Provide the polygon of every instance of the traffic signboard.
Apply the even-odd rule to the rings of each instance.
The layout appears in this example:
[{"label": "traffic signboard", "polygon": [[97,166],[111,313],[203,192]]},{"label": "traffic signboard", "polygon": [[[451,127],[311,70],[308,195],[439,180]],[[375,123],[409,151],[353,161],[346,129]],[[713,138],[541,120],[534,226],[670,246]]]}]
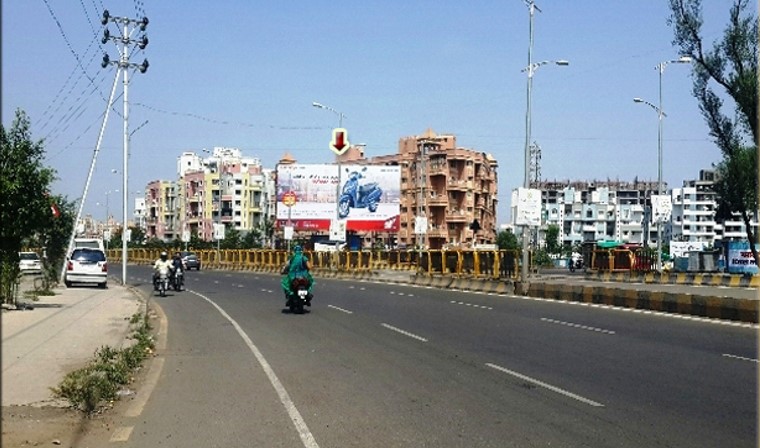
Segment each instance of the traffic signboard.
[{"label": "traffic signboard", "polygon": [[297,197],[295,192],[291,191],[287,191],[289,192],[284,193],[282,199],[283,205],[288,206],[286,207],[291,207],[295,205],[297,201]]}]

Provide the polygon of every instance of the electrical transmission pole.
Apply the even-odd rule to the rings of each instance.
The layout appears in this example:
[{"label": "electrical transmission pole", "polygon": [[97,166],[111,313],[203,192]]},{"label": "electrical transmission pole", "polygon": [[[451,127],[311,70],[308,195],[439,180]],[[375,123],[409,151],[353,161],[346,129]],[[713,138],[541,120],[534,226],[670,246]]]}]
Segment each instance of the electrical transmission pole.
[{"label": "electrical transmission pole", "polygon": [[[107,53],[103,56],[102,67],[105,68],[110,64],[116,65],[123,74],[123,141],[124,145],[123,156],[123,215],[122,238],[122,283],[126,286],[127,271],[128,213],[128,159],[129,149],[128,114],[129,110],[128,95],[129,78],[128,73],[130,68],[139,70],[141,74],[146,72],[149,66],[147,58],[140,64],[130,63],[130,46],[134,45],[142,51],[148,44],[148,39],[146,35],[142,34],[138,40],[131,37],[138,30],[143,33],[149,22],[147,16],[140,19],[132,19],[125,17],[114,17],[110,15],[108,10],[104,10],[101,22],[105,27],[102,41],[103,45],[110,40],[117,44],[120,56],[118,61],[111,61]],[[108,27],[109,21],[121,27],[118,35],[111,35]]]}]

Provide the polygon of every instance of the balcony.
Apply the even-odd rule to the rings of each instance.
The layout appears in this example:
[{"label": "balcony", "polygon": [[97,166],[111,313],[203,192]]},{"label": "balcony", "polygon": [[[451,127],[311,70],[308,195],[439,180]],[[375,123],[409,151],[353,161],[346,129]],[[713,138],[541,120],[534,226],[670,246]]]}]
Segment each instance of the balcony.
[{"label": "balcony", "polygon": [[448,230],[446,229],[430,229],[432,230],[428,230],[427,234],[428,238],[447,238],[448,240]]},{"label": "balcony", "polygon": [[472,186],[472,182],[469,182],[465,180],[459,180],[451,178],[450,177],[447,187],[450,190],[454,190],[465,191]]},{"label": "balcony", "polygon": [[457,211],[455,212],[450,212],[446,214],[446,218],[447,222],[467,222],[467,216],[465,212],[461,211]]},{"label": "balcony", "polygon": [[446,195],[440,194],[436,194],[435,196],[428,198],[427,203],[428,206],[446,206],[450,203]]}]

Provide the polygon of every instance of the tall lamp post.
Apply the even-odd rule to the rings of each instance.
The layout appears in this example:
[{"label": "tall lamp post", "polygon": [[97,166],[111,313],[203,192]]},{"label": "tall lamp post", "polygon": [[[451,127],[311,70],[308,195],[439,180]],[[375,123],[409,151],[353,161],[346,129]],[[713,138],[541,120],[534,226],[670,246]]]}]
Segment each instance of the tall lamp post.
[{"label": "tall lamp post", "polygon": [[[526,132],[524,151],[524,179],[523,186],[526,190],[530,188],[530,153],[532,106],[532,84],[533,76],[537,69],[544,65],[553,64],[561,66],[565,66],[570,65],[568,61],[564,60],[533,62],[532,54],[533,50],[533,19],[536,10],[541,11],[537,6],[533,0],[525,0],[526,5],[528,6],[530,15],[529,32],[528,66],[521,71],[528,73],[527,86]],[[521,275],[521,283],[526,286],[528,278],[529,250],[529,241],[530,225],[525,225],[522,236],[522,252]]]},{"label": "tall lamp post", "polygon": [[[681,56],[680,58],[659,63],[655,67],[659,74],[659,107],[653,104],[640,98],[634,98],[634,102],[646,104],[658,113],[658,196],[663,194],[663,178],[662,174],[663,154],[663,119],[666,115],[663,109],[663,93],[662,82],[664,70],[667,65],[675,63],[690,63],[692,59],[688,56]],[[662,272],[662,219],[658,219],[657,226],[657,263],[656,268],[658,272]]]},{"label": "tall lamp post", "polygon": [[[340,183],[341,171],[340,156],[336,156],[338,170],[338,174],[336,186],[336,217],[335,224],[337,227],[340,217],[339,209],[340,189]],[[342,123],[345,116],[343,113],[338,111],[331,107],[322,104],[318,102],[313,102],[312,105],[313,107],[330,111],[334,113],[338,116],[339,120],[339,128],[343,127]]]}]

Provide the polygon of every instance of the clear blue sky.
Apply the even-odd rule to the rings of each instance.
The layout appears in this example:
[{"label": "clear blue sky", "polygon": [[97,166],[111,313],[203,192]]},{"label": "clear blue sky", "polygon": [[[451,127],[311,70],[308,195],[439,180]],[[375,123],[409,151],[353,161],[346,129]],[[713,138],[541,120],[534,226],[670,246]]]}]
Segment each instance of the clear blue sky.
[{"label": "clear blue sky", "polygon": [[[458,145],[493,154],[499,162],[499,223],[509,222],[510,191],[523,183],[526,99],[529,12],[523,0],[463,1],[217,1],[6,0],[2,4],[2,125],[9,126],[17,107],[30,114],[34,139],[46,138],[47,163],[59,172],[54,190],[73,199],[80,198],[116,68],[100,68],[104,49],[112,59],[119,57],[114,43],[100,45],[102,8],[117,16],[147,15],[149,44],[144,52],[133,54],[132,62],[151,61],[147,74],[130,73],[130,191],[142,190],[151,179],[176,179],[176,161],[181,152],[221,146],[237,147],[272,168],[286,150],[306,164],[333,160],[328,145],[337,116],[311,106],[315,100],[343,112],[351,142],[365,144],[368,157],[396,152],[401,137],[421,134],[428,128],[457,135]],[[567,59],[569,67],[544,66],[535,74],[533,86],[533,139],[543,148],[543,179],[582,179],[657,180],[657,112],[631,100],[635,97],[658,103],[658,63],[676,58],[667,0],[613,1],[543,0],[534,22],[534,61]],[[670,65],[664,75],[664,179],[672,188],[720,159],[691,93],[690,65]],[[110,170],[122,171],[122,119],[112,111],[85,210],[103,219],[106,190],[121,189],[121,177]],[[710,43],[720,37],[728,17],[729,0],[706,0],[704,35]],[[109,207],[120,210],[121,198],[112,194]],[[87,71],[84,77],[74,53]],[[121,99],[114,109],[122,113]]]}]

